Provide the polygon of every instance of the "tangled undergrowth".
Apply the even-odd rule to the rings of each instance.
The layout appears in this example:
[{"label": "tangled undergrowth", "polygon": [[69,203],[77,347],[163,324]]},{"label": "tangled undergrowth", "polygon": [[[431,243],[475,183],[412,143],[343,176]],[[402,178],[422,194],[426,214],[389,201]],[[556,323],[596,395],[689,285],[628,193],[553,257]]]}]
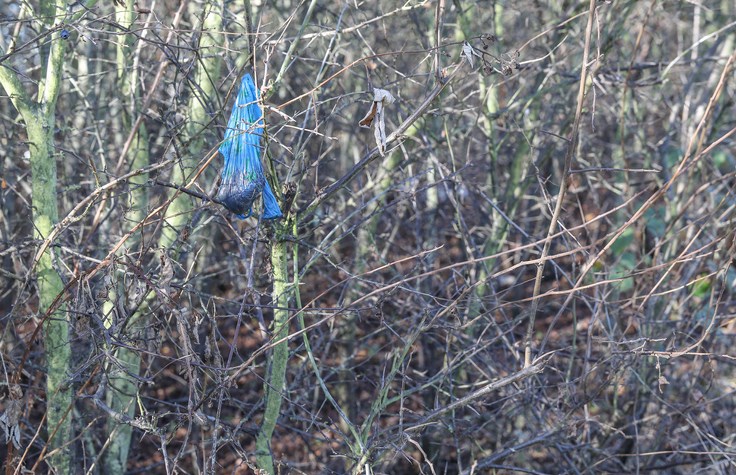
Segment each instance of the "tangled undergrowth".
[{"label": "tangled undergrowth", "polygon": [[[734,2],[632,1],[592,2],[353,2],[319,5],[289,1],[241,4],[207,1],[91,5],[45,22],[40,5],[12,2],[2,19],[0,120],[2,217],[0,224],[1,427],[0,452],[7,473],[46,472],[66,455],[73,473],[381,473],[392,474],[571,473],[733,473],[735,464],[734,371],[734,185],[736,177],[734,95]],[[247,71],[256,79],[266,124],[261,159],[284,216],[273,222],[252,217],[239,221],[215,201],[222,161],[217,153],[241,79]],[[59,220],[51,234],[34,234],[40,212],[31,190],[33,134],[8,87],[22,87],[40,105],[46,52],[54,40],[66,42],[52,138]],[[59,394],[69,389],[68,403],[57,408],[71,424],[68,438],[47,424],[51,345],[45,326],[68,320],[70,354]],[[37,264],[47,252],[64,289],[48,298]]]}]

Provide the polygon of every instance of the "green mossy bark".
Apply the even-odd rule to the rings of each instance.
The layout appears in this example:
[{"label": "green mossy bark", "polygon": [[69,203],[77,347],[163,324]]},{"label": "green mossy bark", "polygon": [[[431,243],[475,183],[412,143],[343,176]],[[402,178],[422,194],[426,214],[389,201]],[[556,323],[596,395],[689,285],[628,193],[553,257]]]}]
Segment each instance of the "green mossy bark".
[{"label": "green mossy bark", "polygon": [[[70,457],[69,442],[71,438],[71,419],[67,412],[72,402],[70,388],[67,381],[71,355],[69,340],[69,324],[65,309],[63,305],[51,314],[44,324],[44,339],[47,367],[47,432],[50,439],[49,451],[60,450],[50,457],[49,462],[58,473],[70,473]],[[32,196],[34,231],[34,239],[41,241],[47,238],[58,221],[56,189],[57,181],[57,168],[53,151],[53,111],[42,105],[35,109],[35,113],[24,116],[29,143],[32,178]],[[41,256],[36,266],[36,279],[39,296],[39,312],[46,312],[64,289],[64,285],[53,264],[53,249],[50,245]]]},{"label": "green mossy bark", "polygon": [[[288,341],[289,302],[291,293],[288,268],[288,249],[287,242],[280,239],[275,239],[271,247],[271,261],[274,273],[273,296],[274,315],[273,324],[273,339],[276,343],[272,350],[270,361],[270,370],[266,378],[265,393],[266,401],[263,421],[256,442],[256,463],[258,467],[271,475],[275,474],[274,463],[270,448],[271,439],[280,413],[282,397],[285,386],[285,375],[289,351]],[[283,225],[276,225],[281,229],[288,230],[288,223]]]},{"label": "green mossy bark", "polygon": [[[29,147],[32,183],[32,216],[34,227],[34,238],[39,241],[45,240],[58,222],[57,183],[57,167],[54,154],[54,118],[56,102],[60,90],[64,48],[64,43],[57,32],[52,34],[50,46],[42,51],[48,57],[42,57],[43,73],[38,85],[37,100],[33,102],[13,69],[0,68],[0,82],[25,123]],[[64,305],[60,305],[53,312],[49,309],[64,290],[64,284],[54,264],[53,246],[47,246],[35,266],[39,314],[49,313],[43,324],[47,375],[46,386],[47,410],[46,416],[48,451],[49,455],[47,462],[57,473],[71,473],[70,457],[72,392],[68,384],[68,377],[71,354],[69,343],[69,323]],[[63,1],[40,3],[39,12],[63,8]],[[5,52],[0,47],[0,55]]]},{"label": "green mossy bark", "polygon": [[[53,40],[48,51],[48,61],[41,61],[45,67],[43,77],[39,84],[37,104],[32,104],[26,95],[14,90],[20,97],[16,101],[25,103],[19,108],[25,123],[28,136],[32,177],[32,199],[34,230],[34,237],[40,241],[47,238],[58,221],[57,182],[57,166],[54,153],[55,108],[60,88],[63,63],[64,43],[57,32],[52,35]],[[72,394],[68,382],[71,353],[69,342],[69,320],[64,306],[59,306],[44,323],[44,338],[47,369],[47,431],[50,456],[48,462],[58,473],[71,473],[70,442],[72,438],[71,410]],[[46,312],[64,289],[62,279],[54,265],[53,246],[48,246],[37,263],[36,272],[39,297],[39,312]],[[52,2],[41,2],[41,11],[63,8],[63,1]]]}]

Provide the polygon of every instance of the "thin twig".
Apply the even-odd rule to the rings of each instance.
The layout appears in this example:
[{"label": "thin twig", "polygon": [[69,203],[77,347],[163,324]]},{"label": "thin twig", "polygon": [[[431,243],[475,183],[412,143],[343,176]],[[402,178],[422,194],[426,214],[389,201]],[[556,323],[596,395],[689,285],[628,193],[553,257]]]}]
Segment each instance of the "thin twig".
[{"label": "thin twig", "polygon": [[543,249],[538,263],[534,284],[533,295],[525,341],[525,349],[524,366],[528,367],[531,363],[532,340],[536,315],[539,306],[541,283],[545,265],[552,241],[551,237],[555,232],[568,186],[568,177],[577,148],[579,128],[582,115],[582,111],[585,94],[590,46],[596,4],[596,0],[590,0],[589,7],[588,21],[585,34],[585,43],[581,68],[581,74],[577,99],[577,104],[572,132],[571,132],[565,157],[560,186]]},{"label": "thin twig", "polygon": [[[355,165],[351,169],[332,184],[318,194],[310,203],[299,210],[299,221],[302,222],[314,213],[320,205],[348,183],[359,173],[377,158],[382,156],[377,147],[370,151]],[[399,125],[396,130],[387,137],[386,142],[387,145],[399,139],[404,132],[415,122],[419,119],[444,89],[448,85],[449,85],[459,69],[465,61],[463,58],[460,62],[455,65],[452,71],[444,81],[438,81],[437,85],[431,90],[422,103],[416,108],[412,114]]]},{"label": "thin twig", "polygon": [[511,384],[525,379],[544,370],[546,362],[551,354],[547,354],[519,371],[511,375],[489,383],[482,388],[428,414],[415,424],[406,428],[407,431],[417,430],[425,426],[446,413],[465,406],[493,391],[500,389]]},{"label": "thin twig", "polygon": [[216,198],[185,187],[180,185],[177,185],[173,183],[163,181],[156,179],[151,180],[151,182],[157,185],[175,189],[181,192],[202,200],[212,202],[226,207],[225,203]]}]

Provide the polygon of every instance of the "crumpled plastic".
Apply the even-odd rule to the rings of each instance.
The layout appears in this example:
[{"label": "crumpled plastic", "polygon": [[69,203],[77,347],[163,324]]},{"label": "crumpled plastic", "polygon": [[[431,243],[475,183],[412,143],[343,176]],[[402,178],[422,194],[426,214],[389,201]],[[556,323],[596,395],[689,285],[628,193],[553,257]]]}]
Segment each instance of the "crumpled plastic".
[{"label": "crumpled plastic", "polygon": [[250,74],[245,74],[242,80],[239,92],[227,125],[224,139],[218,150],[226,160],[221,175],[221,184],[216,197],[219,202],[241,219],[251,216],[254,202],[261,194],[263,207],[262,219],[273,219],[282,217],[283,215],[264,173],[260,158],[264,123],[262,111],[258,103],[258,93]]}]

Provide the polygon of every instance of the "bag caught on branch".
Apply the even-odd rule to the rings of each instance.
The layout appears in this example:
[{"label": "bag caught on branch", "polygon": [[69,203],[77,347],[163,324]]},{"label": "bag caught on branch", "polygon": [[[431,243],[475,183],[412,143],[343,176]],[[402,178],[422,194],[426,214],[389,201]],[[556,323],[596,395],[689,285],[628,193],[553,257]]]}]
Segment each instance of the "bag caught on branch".
[{"label": "bag caught on branch", "polygon": [[245,74],[226,129],[224,140],[218,150],[226,160],[221,175],[221,182],[217,198],[227,209],[243,220],[251,215],[253,203],[262,194],[263,212],[262,219],[273,219],[282,217],[282,213],[264,173],[260,158],[264,123],[262,111],[258,103],[258,94],[251,75]]}]

